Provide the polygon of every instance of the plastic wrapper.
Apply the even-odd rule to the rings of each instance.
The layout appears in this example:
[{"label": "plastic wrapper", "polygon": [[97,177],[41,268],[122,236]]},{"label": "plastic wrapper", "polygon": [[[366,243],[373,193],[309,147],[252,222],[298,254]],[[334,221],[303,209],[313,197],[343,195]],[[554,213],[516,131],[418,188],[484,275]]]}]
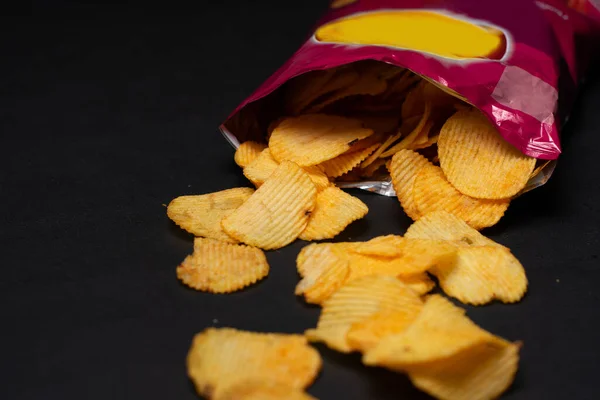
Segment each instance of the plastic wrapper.
[{"label": "plastic wrapper", "polygon": [[[270,124],[286,114],[284,98],[286,89],[298,77],[311,71],[326,70],[366,60],[372,60],[397,66],[408,70],[455,97],[479,109],[496,127],[502,137],[524,154],[536,158],[541,172],[529,180],[524,192],[544,184],[550,176],[561,153],[560,131],[567,119],[579,86],[589,67],[589,56],[598,44],[598,26],[600,19],[600,2],[596,0],[508,0],[502,1],[452,0],[335,0],[326,14],[316,25],[311,35],[291,58],[235,109],[219,129],[235,148],[245,140],[265,141]],[[337,182],[338,186],[359,188],[389,196],[395,195],[393,188],[386,176],[377,176],[367,181]]]}]

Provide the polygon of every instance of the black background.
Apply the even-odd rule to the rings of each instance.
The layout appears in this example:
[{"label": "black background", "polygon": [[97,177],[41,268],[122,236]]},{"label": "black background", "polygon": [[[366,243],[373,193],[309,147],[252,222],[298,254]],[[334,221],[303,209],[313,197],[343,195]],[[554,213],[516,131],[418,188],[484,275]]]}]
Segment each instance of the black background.
[{"label": "black background", "polygon": [[[221,1],[196,14],[186,10],[129,6],[75,6],[65,3],[37,2],[34,17],[2,17],[0,60],[0,271],[0,399],[197,399],[186,374],[184,361],[192,336],[207,326],[228,326],[257,331],[300,332],[315,325],[320,309],[308,306],[292,294],[296,282],[295,259],[303,241],[267,254],[272,269],[266,281],[232,295],[211,295],[192,291],[176,281],[175,267],[191,250],[192,238],[167,220],[164,205],[177,195],[198,194],[249,184],[232,160],[233,150],[216,130],[227,114],[295,51],[326,6],[325,2],[275,2]],[[563,155],[549,184],[516,200],[498,225],[484,233],[511,248],[527,270],[531,288],[520,304],[468,307],[468,315],[488,330],[512,340],[524,340],[519,373],[506,399],[591,399],[600,396],[596,367],[599,363],[599,296],[600,150],[600,78],[592,75],[563,134]],[[324,360],[323,372],[308,392],[322,399],[423,399],[428,397],[413,389],[404,377],[384,370],[362,367],[357,356],[341,355],[319,346]],[[352,225],[338,239],[362,240],[386,233],[403,233],[410,223],[395,199],[355,192],[371,208],[367,218]]]}]

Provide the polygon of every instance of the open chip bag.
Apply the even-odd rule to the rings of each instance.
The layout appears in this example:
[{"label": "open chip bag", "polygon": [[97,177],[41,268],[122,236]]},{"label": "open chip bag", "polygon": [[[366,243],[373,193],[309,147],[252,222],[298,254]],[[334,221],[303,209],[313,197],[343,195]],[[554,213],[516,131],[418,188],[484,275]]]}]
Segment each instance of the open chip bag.
[{"label": "open chip bag", "polygon": [[[452,195],[456,191],[476,199],[493,200],[508,199],[544,184],[550,176],[561,152],[560,129],[566,121],[578,87],[587,70],[592,47],[596,45],[600,5],[597,1],[525,0],[486,2],[470,0],[335,0],[301,48],[251,95],[238,106],[221,127],[222,133],[236,148],[245,143],[235,158],[261,159],[246,167],[240,159],[245,174],[254,184],[260,184],[279,162],[291,161],[303,167],[322,171],[339,187],[355,187],[390,196],[398,195],[402,203],[402,188],[416,180],[442,188],[438,194]],[[407,153],[394,164],[390,161],[400,152]],[[392,169],[403,175],[394,183]]]}]

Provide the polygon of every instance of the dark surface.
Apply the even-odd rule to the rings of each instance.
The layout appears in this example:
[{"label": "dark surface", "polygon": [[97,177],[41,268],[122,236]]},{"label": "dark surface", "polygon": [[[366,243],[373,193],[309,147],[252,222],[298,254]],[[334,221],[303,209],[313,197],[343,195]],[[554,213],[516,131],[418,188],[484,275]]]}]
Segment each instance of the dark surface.
[{"label": "dark surface", "polygon": [[[151,18],[123,8],[78,7],[79,17],[67,16],[67,9],[51,9],[41,18],[8,18],[2,23],[0,87],[0,235],[1,399],[197,399],[183,363],[193,335],[208,326],[228,326],[257,331],[301,332],[315,324],[320,310],[307,306],[292,294],[297,278],[294,262],[303,241],[267,254],[272,270],[267,280],[244,291],[229,295],[201,294],[178,284],[174,268],[191,250],[192,238],[175,227],[166,217],[164,205],[177,195],[203,193],[249,184],[232,160],[233,151],[216,129],[229,112],[296,49],[325,5],[282,1],[255,5],[229,1],[195,16],[171,17],[163,9]],[[520,304],[468,307],[468,315],[488,330],[512,340],[523,340],[522,360],[515,384],[504,396],[508,399],[591,399],[600,396],[596,367],[599,360],[600,201],[598,154],[600,150],[600,80],[590,81],[564,134],[564,154],[549,184],[515,201],[500,224],[485,233],[511,248],[527,269],[530,291]],[[383,370],[362,367],[358,357],[337,354],[321,347],[325,368],[309,392],[322,399],[425,399],[402,376]],[[340,238],[360,240],[387,233],[403,233],[409,223],[395,199],[356,193],[371,208],[367,218],[351,226]]]}]

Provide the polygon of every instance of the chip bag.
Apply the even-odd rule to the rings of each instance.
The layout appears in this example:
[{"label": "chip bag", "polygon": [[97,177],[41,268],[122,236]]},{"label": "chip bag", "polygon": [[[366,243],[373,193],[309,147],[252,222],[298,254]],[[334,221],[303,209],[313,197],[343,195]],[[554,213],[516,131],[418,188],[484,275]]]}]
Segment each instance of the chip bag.
[{"label": "chip bag", "polygon": [[[478,109],[504,140],[522,155],[537,159],[526,172],[526,184],[517,195],[546,183],[561,152],[559,133],[566,121],[577,90],[590,64],[591,46],[598,46],[599,0],[506,0],[502,2],[466,0],[337,0],[331,2],[329,11],[317,24],[311,35],[296,53],[231,113],[219,129],[235,148],[247,140],[265,144],[274,133],[272,148],[283,152],[299,148],[293,136],[286,138],[290,119],[322,122],[304,137],[307,152],[300,161],[309,166],[321,161],[306,139],[338,128],[323,125],[329,117],[313,116],[327,114],[360,119],[368,133],[359,132],[353,142],[331,142],[329,147],[319,144],[320,151],[335,151],[321,167],[341,187],[355,187],[390,196],[396,194],[388,173],[380,173],[388,160],[382,158],[406,148],[426,154],[434,153],[429,159],[436,163],[437,141],[441,123],[464,106]],[[375,70],[369,62],[380,64]]]}]

